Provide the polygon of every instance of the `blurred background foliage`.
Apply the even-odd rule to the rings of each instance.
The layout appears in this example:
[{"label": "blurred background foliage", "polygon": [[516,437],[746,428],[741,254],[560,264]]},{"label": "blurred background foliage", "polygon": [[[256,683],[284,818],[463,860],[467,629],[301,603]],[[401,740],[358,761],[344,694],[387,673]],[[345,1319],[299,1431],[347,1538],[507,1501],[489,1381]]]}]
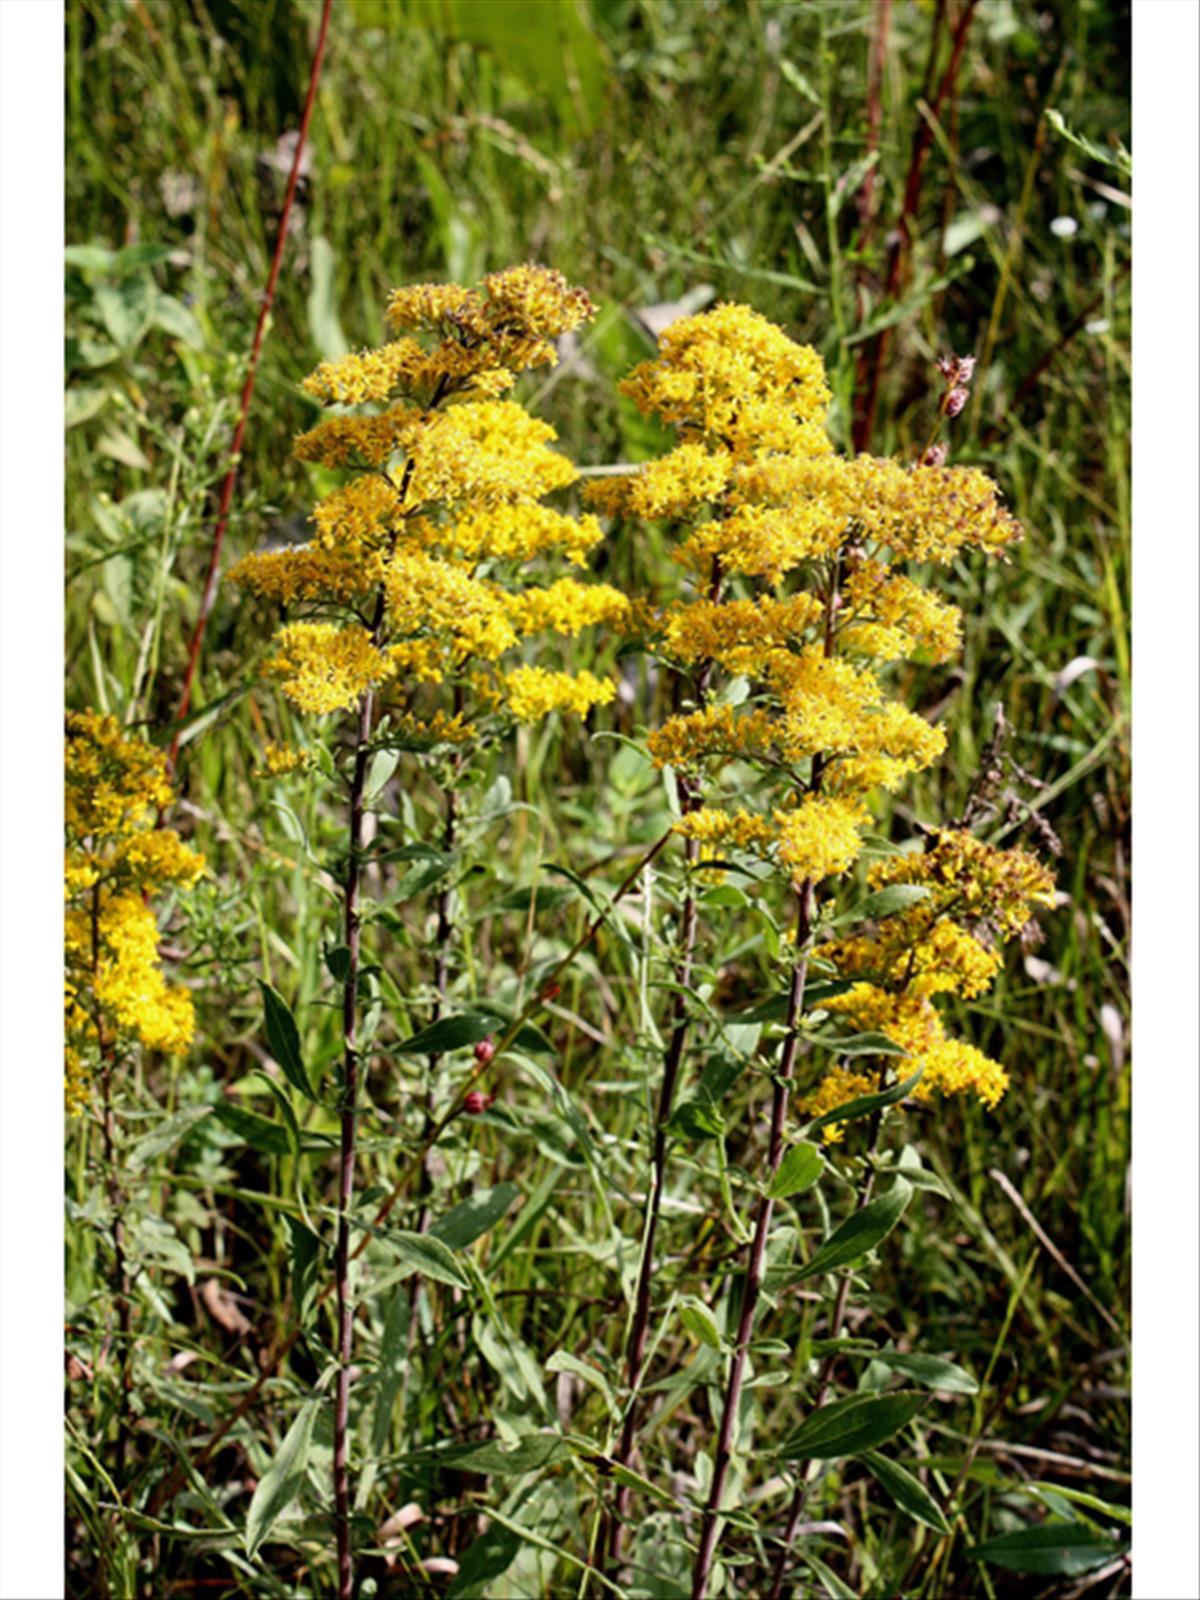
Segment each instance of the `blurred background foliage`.
[{"label": "blurred background foliage", "polygon": [[[948,726],[949,757],[894,802],[893,830],[959,815],[1000,704],[1043,817],[1064,845],[1046,939],[960,1019],[977,1045],[1009,1065],[1014,1087],[996,1115],[956,1104],[921,1122],[921,1150],[956,1199],[911,1216],[870,1302],[895,1338],[928,1325],[990,1382],[975,1411],[934,1430],[930,1447],[954,1466],[986,1415],[987,1439],[970,1461],[973,1532],[1003,1532],[1028,1516],[1032,1483],[1128,1498],[1128,1322],[1129,312],[1129,0],[597,0],[336,0],[320,93],[241,463],[228,555],[302,536],[318,477],[287,454],[315,410],[296,385],[318,359],[381,340],[387,289],[424,278],[464,280],[530,257],[558,267],[602,304],[599,319],[522,397],[556,424],[567,453],[588,466],[645,458],[662,440],[613,386],[679,309],[743,299],[823,352],[836,397],[831,427],[845,449],[874,362],[880,385],[870,448],[915,458],[931,423],[940,350],[980,355],[973,405],[951,427],[952,460],[986,465],[1028,530],[1010,565],[959,564],[946,585],[965,612],[966,650],[954,669],[901,669],[905,699]],[[272,249],[320,12],[315,0],[67,0],[67,704],[100,706],[165,739],[176,706],[246,359]],[[288,733],[288,711],[254,676],[273,620],[260,604],[219,590],[181,759],[179,824],[209,855],[212,878],[169,935],[197,998],[200,1041],[187,1065],[147,1065],[135,1088],[134,1126],[216,1103],[263,1054],[256,976],[268,976],[295,1001],[313,1059],[329,1060],[338,1037],[320,945],[334,906],[304,852],[333,848],[340,822],[312,778],[269,791],[253,780],[265,739]],[[289,1158],[211,1118],[176,1126],[171,1170],[144,1199],[181,1243],[190,1270],[153,1306],[139,1350],[148,1433],[165,1429],[185,1452],[257,1369],[286,1313]],[[456,993],[515,993],[528,956],[566,949],[589,909],[568,887],[530,899],[546,861],[616,883],[623,859],[667,823],[666,796],[632,750],[569,725],[521,736],[508,780],[480,770]],[[525,1087],[508,1113],[477,1128],[469,1170],[519,1184],[528,1201],[489,1270],[529,1348],[600,1341],[617,1279],[599,1241],[612,1224],[581,1157],[579,1125]],[[610,1140],[621,1181],[637,1189],[643,1075],[636,962],[604,942],[579,967],[552,1018],[558,1078]],[[71,1593],[89,1594],[96,1559],[144,1584],[153,1552],[160,1592],[305,1593],[300,1576],[132,1527],[125,1546],[74,1506]],[[706,981],[719,1001],[770,992],[771,942],[750,907],[711,906],[722,948]],[[428,997],[429,897],[392,918],[381,935],[399,1033],[419,1026]],[[273,1437],[251,1418],[217,1455],[213,1494],[235,1520]],[[639,536],[602,551],[602,575],[661,599],[676,581],[661,538]],[[1064,1573],[988,1576],[957,1543],[936,1593],[1067,1593]],[[84,1226],[70,1240],[68,1318],[86,1355],[102,1290]],[[848,1569],[856,1594],[887,1592],[891,1528],[870,1521]],[[387,793],[413,836],[434,837],[440,796],[411,773]],[[486,1593],[537,1593],[566,1569],[528,1549]],[[637,732],[654,686],[630,666],[621,700],[593,731]],[[213,1380],[186,1395],[170,1360],[182,1328]],[[413,1381],[405,1438],[442,1425],[439,1395]],[[1083,1297],[992,1173],[1004,1175],[1090,1292]],[[240,1319],[213,1314],[196,1284],[236,1277]],[[890,19],[871,135],[870,54],[883,11]],[[86,1211],[87,1135],[73,1153],[68,1197]],[[395,1168],[383,1124],[369,1157],[383,1186]],[[394,1468],[389,1497],[420,1498],[411,1469]],[[960,27],[966,44],[945,94],[939,93]],[[541,1526],[574,1543],[540,1501]],[[416,1543],[439,1554],[439,1520]]]}]

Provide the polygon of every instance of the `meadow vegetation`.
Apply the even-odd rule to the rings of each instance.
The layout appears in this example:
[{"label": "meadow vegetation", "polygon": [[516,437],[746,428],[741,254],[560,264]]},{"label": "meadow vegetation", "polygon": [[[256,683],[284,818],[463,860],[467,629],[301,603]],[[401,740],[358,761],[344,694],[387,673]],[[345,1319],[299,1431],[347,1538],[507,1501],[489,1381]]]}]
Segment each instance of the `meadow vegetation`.
[{"label": "meadow vegetation", "polygon": [[[1119,0],[337,0],[206,628],[192,651],[233,432],[321,15],[316,0],[67,0],[66,348],[68,829],[66,1214],[67,1593],[72,1596],[252,1595],[1061,1597],[1129,1592],[1129,304],[1128,7]],[[783,481],[828,509],[790,564],[760,531]],[[745,720],[787,717],[836,679],[840,721],[783,749]],[[673,383],[694,342],[708,370],[739,375],[729,411],[687,409]],[[838,531],[887,521],[896,572]]]}]

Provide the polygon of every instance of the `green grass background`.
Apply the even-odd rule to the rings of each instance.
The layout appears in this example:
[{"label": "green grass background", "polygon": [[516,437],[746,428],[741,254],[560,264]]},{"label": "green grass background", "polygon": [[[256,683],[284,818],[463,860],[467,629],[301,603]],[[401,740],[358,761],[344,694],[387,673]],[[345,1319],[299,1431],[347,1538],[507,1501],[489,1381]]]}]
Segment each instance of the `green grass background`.
[{"label": "green grass background", "polygon": [[[1128,1501],[1128,1328],[1129,181],[1115,147],[1128,139],[1128,5],[1115,0],[981,0],[954,93],[935,122],[913,227],[912,274],[897,305],[879,299],[884,255],[957,6],[896,0],[882,81],[876,225],[864,243],[857,210],[867,139],[869,0],[336,0],[309,152],[243,451],[227,556],[301,534],[316,482],[287,452],[313,412],[295,386],[318,359],[380,339],[386,290],[425,277],[463,280],[534,257],[588,286],[602,311],[569,360],[521,391],[583,465],[640,460],[661,438],[615,391],[614,381],[651,349],[656,306],[743,299],[822,351],[835,393],[833,433],[848,448],[856,354],[884,322],[892,328],[873,449],[913,457],[929,429],[938,351],[987,352],[968,411],[951,426],[952,460],[985,465],[1028,530],[1009,565],[963,561],[938,579],[965,613],[966,650],[953,668],[904,670],[897,688],[949,731],[947,759],[900,794],[886,827],[958,816],[999,703],[1063,852],[1044,942],[958,1019],[977,1045],[1009,1066],[1013,1089],[994,1115],[957,1103],[918,1119],[916,1141],[955,1199],[916,1206],[873,1270],[863,1327],[951,1353],[989,1380],[978,1401],[937,1409],[924,1437],[952,1483],[972,1437],[967,1522],[930,1594],[1067,1594],[1078,1578],[989,1571],[966,1546],[1032,1519],[1040,1484]],[[67,0],[67,704],[109,707],[162,738],[176,706],[245,359],[272,248],[319,8],[305,0]],[[198,1041],[187,1063],[144,1065],[129,1092],[129,1138],[215,1098],[261,1061],[260,973],[295,1001],[311,1061],[331,1061],[338,1038],[321,948],[335,906],[302,851],[334,852],[340,820],[312,779],[269,790],[252,778],[264,740],[289,731],[286,707],[254,678],[273,621],[266,609],[222,589],[209,625],[181,773],[179,825],[207,851],[213,876],[168,934],[197,997]],[[449,1204],[472,1184],[517,1182],[526,1200],[484,1254],[489,1292],[528,1351],[616,1357],[622,1306],[614,1240],[634,1229],[645,1137],[642,958],[607,935],[579,964],[548,1023],[562,1085],[607,1150],[598,1173],[551,1095],[514,1081],[507,1114],[450,1143],[437,1194]],[[292,1163],[210,1131],[210,1118],[135,1184],[144,1212],[167,1220],[194,1266],[144,1312],[135,1362],[145,1414],[142,1487],[197,1444],[251,1376],[287,1312]],[[514,998],[528,962],[566,948],[588,912],[578,897],[527,894],[553,862],[607,883],[667,822],[663,791],[620,743],[560,725],[522,735],[511,756],[477,774],[481,795],[505,768],[520,807],[473,831],[454,998]],[[327,1593],[314,1456],[313,1517],[265,1562],[245,1559],[231,1533],[319,1362],[297,1357],[175,1510],[209,1540],[104,1519],[93,1446],[111,1425],[101,1389],[74,1399],[68,1571],[71,1595]],[[428,1470],[400,1458],[485,1408],[502,1426],[522,1413],[512,1384],[469,1366],[465,1315],[438,1301],[413,1354],[370,1515],[428,1493]],[[914,1526],[861,1503],[854,1473],[826,1482],[823,1516],[859,1505],[859,1544],[811,1543],[856,1594],[892,1594],[913,1550]],[[81,1354],[95,1350],[106,1294],[86,1211],[95,1136],[75,1128],[68,1144],[68,1315]],[[428,1014],[430,903],[416,901],[380,939],[392,1038]],[[709,907],[712,995],[733,1002],[770,992],[771,959],[754,915]],[[422,1088],[416,1064],[392,1060],[366,1140],[365,1182],[386,1186],[400,1169]],[[511,1483],[474,1478],[411,1536],[420,1553],[462,1555],[475,1529],[472,1501],[504,1507]],[[589,1493],[550,1477],[521,1506],[551,1546],[587,1548]],[[658,538],[625,538],[600,553],[601,575],[660,598],[675,574]],[[579,1579],[561,1558],[527,1546],[481,1594],[563,1593]],[[650,1435],[645,1470],[660,1481],[703,1440],[699,1401]],[[414,769],[393,782],[387,803],[426,839],[436,835],[440,795]],[[673,1164],[673,1199],[719,1207],[710,1145]],[[235,1335],[206,1309],[197,1286],[215,1275],[237,1292],[250,1329]],[[633,673],[630,695],[595,727],[633,735],[648,714],[647,683]],[[761,1439],[793,1427],[805,1407],[790,1388],[766,1390]],[[711,1281],[686,1260],[695,1218],[676,1208],[669,1237],[685,1292]],[[1088,1294],[1042,1246],[993,1173],[1004,1173]],[[389,1333],[382,1299],[363,1323],[366,1364]],[[749,1147],[748,1090],[733,1118],[732,1159]],[[194,1383],[165,1365],[181,1348],[195,1351]],[[663,1370],[688,1342],[676,1327],[664,1333]],[[383,1594],[410,1592],[376,1559]],[[654,910],[669,906],[676,883],[667,868]],[[777,1526],[779,1494],[755,1512]]]}]

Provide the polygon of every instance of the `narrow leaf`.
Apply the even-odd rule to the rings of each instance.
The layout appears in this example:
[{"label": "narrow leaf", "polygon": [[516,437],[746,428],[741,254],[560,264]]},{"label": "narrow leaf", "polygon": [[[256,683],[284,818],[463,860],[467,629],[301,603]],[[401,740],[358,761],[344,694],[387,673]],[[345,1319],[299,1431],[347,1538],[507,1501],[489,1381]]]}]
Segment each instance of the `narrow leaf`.
[{"label": "narrow leaf", "polygon": [[410,1055],[424,1055],[439,1054],[473,1045],[489,1035],[495,1030],[495,1019],[478,1013],[464,1013],[439,1019],[395,1047],[396,1053]]},{"label": "narrow leaf", "polygon": [[785,1440],[777,1453],[786,1460],[837,1459],[874,1449],[905,1427],[927,1401],[928,1397],[917,1392],[898,1392],[879,1396],[856,1394],[813,1411],[797,1431]]},{"label": "narrow leaf", "polygon": [[428,1229],[428,1236],[441,1241],[453,1250],[465,1249],[493,1228],[508,1211],[521,1193],[516,1184],[506,1182],[489,1189],[480,1190],[455,1206]]},{"label": "narrow leaf", "polygon": [[879,919],[907,909],[929,896],[931,890],[927,886],[911,884],[894,884],[882,888],[867,896],[853,908],[853,916],[855,921],[869,918]]},{"label": "narrow leaf", "polygon": [[855,1212],[838,1227],[816,1254],[792,1276],[794,1281],[843,1266],[857,1259],[875,1247],[895,1227],[911,1199],[913,1190],[905,1180],[897,1178],[890,1191]]},{"label": "narrow leaf", "polygon": [[1079,1523],[1050,1523],[1002,1534],[970,1549],[972,1557],[1012,1571],[1043,1576],[1079,1576],[1123,1554],[1125,1547],[1105,1539],[1091,1528]]},{"label": "narrow leaf", "polygon": [[310,1100],[317,1101],[309,1083],[302,1059],[299,1035],[291,1009],[279,994],[268,984],[259,979],[259,986],[262,993],[267,1039],[271,1052],[289,1082]]},{"label": "narrow leaf", "polygon": [[823,1114],[807,1125],[806,1132],[811,1134],[833,1124],[857,1119],[897,1103],[909,1095],[924,1074],[923,1064],[913,1075],[887,1089],[876,1094],[857,1097]]},{"label": "narrow leaf", "polygon": [[914,1520],[944,1535],[950,1535],[951,1529],[944,1514],[931,1494],[912,1473],[897,1463],[873,1451],[866,1453],[863,1459],[867,1467],[899,1508]]},{"label": "narrow leaf", "polygon": [[281,1444],[274,1459],[255,1490],[248,1513],[244,1538],[247,1555],[254,1557],[282,1513],[296,1496],[303,1482],[320,1398],[315,1396],[305,1401]]},{"label": "narrow leaf", "polygon": [[386,1240],[409,1268],[428,1278],[463,1289],[470,1289],[470,1280],[456,1261],[452,1250],[441,1240],[430,1235],[390,1229]]},{"label": "narrow leaf", "polygon": [[678,1304],[678,1311],[680,1319],[689,1332],[702,1344],[714,1350],[721,1350],[721,1337],[718,1325],[712,1312],[701,1300],[693,1296],[688,1296],[681,1299]]},{"label": "narrow leaf", "polygon": [[874,1352],[874,1359],[904,1376],[932,1390],[969,1395],[978,1393],[978,1383],[971,1374],[953,1362],[943,1357],[918,1353],[902,1353],[887,1349]]}]

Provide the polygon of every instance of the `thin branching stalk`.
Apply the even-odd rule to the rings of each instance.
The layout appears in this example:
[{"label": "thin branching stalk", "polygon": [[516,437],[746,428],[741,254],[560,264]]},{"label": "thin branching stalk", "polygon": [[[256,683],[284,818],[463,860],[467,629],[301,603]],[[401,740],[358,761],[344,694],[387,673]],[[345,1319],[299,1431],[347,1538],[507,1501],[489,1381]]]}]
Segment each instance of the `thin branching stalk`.
[{"label": "thin branching stalk", "polygon": [[222,484],[210,555],[196,623],[190,640],[183,683],[175,714],[175,727],[167,759],[167,776],[173,775],[208,619],[215,599],[222,551],[266,326],[274,298],[289,228],[290,216],[316,98],[333,1],[324,0],[302,116],[284,198],[272,260],[260,306],[230,454],[230,464]]},{"label": "thin branching stalk", "polygon": [[[607,920],[610,912],[640,880],[647,866],[651,864],[673,836],[671,829],[663,833],[638,859],[611,897],[608,908],[597,913],[579,938],[554,967],[542,988],[534,994],[497,1041],[496,1057],[502,1054],[542,1003],[544,991],[556,982],[591,942]],[[255,1380],[230,1413],[218,1424],[192,1461],[193,1470],[203,1471],[228,1435],[252,1409],[264,1387],[301,1338],[305,1325],[300,1322],[281,1335],[272,1347]],[[372,1236],[408,1191],[409,1183],[422,1166],[429,1151],[446,1126],[459,1114],[466,1095],[488,1064],[478,1062],[462,1085],[446,1113],[430,1131],[395,1186],[376,1211],[370,1228],[350,1255],[351,1263],[367,1248]],[[155,1515],[178,1493],[188,1479],[184,1467],[177,1465],[162,1481],[150,1499],[150,1511]],[[334,1283],[328,1281],[317,1291],[315,1306],[323,1305],[334,1290]]]},{"label": "thin branching stalk", "polygon": [[357,1011],[361,924],[358,902],[365,792],[374,697],[370,690],[362,698],[359,709],[350,800],[349,850],[344,899],[344,933],[347,950],[347,971],[343,989],[344,1066],[339,1165],[338,1219],[335,1264],[338,1334],[333,1457],[339,1600],[350,1600],[354,1581],[350,1533],[350,1500],[348,1454],[348,1421],[353,1312],[349,1282],[350,1254],[350,1209],[353,1195],[359,1060],[357,1041]]},{"label": "thin branching stalk", "polygon": [[[693,1574],[692,1600],[705,1600],[718,1542],[721,1503],[732,1453],[732,1443],[743,1391],[747,1356],[764,1275],[766,1250],[775,1204],[765,1191],[759,1200],[731,1366],[722,1407],[709,1497],[702,1520],[700,1543]],[[813,883],[807,880],[799,887],[796,929],[796,961],[793,965],[786,1019],[786,1033],[778,1069],[774,1077],[765,1190],[778,1170],[782,1157],[788,1098],[800,1041],[799,1021],[802,1014],[809,959],[809,945],[814,919]]]},{"label": "thin branching stalk", "polygon": [[[803,1475],[794,1492],[767,1600],[781,1600],[790,1552],[797,1532],[814,1472],[811,1466]],[[872,1159],[876,1151],[884,1113],[881,1108],[874,1114],[862,1181],[858,1191],[856,1211],[861,1211],[869,1204],[874,1191],[876,1172]],[[835,1342],[841,1336],[848,1306],[851,1280],[848,1274],[842,1278],[837,1291],[828,1337]],[[832,1377],[837,1358],[837,1350],[831,1350],[821,1368],[812,1410],[816,1410],[825,1404],[832,1389]]]},{"label": "thin branching stalk", "polygon": [[[614,1458],[619,1465],[629,1467],[635,1451],[640,1420],[640,1395],[649,1330],[652,1280],[656,1240],[666,1174],[667,1130],[691,1022],[687,1001],[692,974],[697,922],[697,907],[692,875],[700,854],[698,840],[687,839],[685,851],[686,890],[681,910],[678,959],[673,974],[675,989],[671,1011],[671,1025],[655,1121],[651,1176],[646,1200],[642,1244],[632,1320],[626,1348],[626,1380],[629,1398]],[[630,1494],[630,1486],[621,1483],[616,1491],[609,1535],[609,1557],[615,1565],[621,1559]],[[680,810],[685,815],[698,808],[702,800],[695,783],[682,776],[679,781]],[[696,702],[701,709],[707,704],[713,663],[705,660],[696,682]],[[719,563],[714,563],[708,598],[714,603],[720,599],[722,577]],[[674,692],[677,700],[682,680],[677,676]]]}]

